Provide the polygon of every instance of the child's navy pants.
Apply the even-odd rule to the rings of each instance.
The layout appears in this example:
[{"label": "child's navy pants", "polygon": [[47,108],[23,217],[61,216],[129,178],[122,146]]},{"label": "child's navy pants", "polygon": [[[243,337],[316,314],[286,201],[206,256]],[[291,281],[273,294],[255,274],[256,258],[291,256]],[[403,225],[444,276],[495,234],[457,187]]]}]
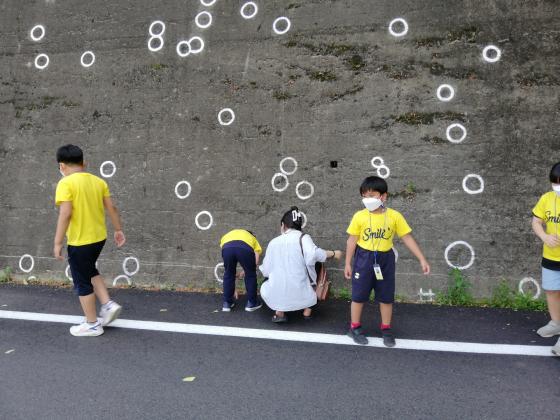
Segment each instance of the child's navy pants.
[{"label": "child's navy pants", "polygon": [[244,280],[249,304],[253,305],[257,305],[257,282],[256,269],[255,252],[249,245],[242,241],[232,241],[225,244],[222,248],[222,255],[224,263],[224,267],[225,271],[223,281],[223,299],[224,303],[233,303],[234,297],[237,262],[239,263],[245,272]]}]

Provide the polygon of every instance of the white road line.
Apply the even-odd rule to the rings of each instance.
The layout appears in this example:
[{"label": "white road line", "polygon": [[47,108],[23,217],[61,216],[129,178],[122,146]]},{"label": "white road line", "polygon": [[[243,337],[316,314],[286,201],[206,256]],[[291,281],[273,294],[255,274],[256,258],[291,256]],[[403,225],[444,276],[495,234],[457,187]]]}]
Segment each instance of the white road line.
[{"label": "white road line", "polygon": [[[348,345],[356,345],[349,337],[342,335],[271,330],[206,325],[120,319],[111,323],[111,327],[155,331],[208,335],[278,340],[327,344]],[[473,343],[459,342],[397,339],[397,349],[466,353],[535,356],[553,356],[549,347],[545,346]],[[81,323],[84,317],[76,316],[0,310],[0,318],[8,319],[75,324]],[[370,338],[367,347],[386,348],[380,338]]]}]

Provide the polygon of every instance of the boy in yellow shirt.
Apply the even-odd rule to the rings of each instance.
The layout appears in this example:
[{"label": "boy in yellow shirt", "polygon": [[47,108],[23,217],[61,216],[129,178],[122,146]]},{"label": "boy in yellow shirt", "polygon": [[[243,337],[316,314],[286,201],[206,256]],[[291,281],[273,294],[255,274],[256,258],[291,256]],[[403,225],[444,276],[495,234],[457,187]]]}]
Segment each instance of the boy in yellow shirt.
[{"label": "boy in yellow shirt", "polygon": [[[548,308],[551,319],[549,323],[536,332],[543,337],[551,337],[555,335],[560,335],[560,161],[551,168],[549,179],[552,185],[552,191],[543,194],[533,209],[532,228],[535,233],[543,243],[542,274],[542,286],[546,294]],[[552,348],[552,353],[560,355],[560,340]]]},{"label": "boy in yellow shirt", "polygon": [[[363,204],[366,208],[355,213],[347,230],[348,235],[345,268],[344,273],[347,280],[352,279],[351,325],[348,334],[357,344],[366,345],[368,341],[361,327],[361,316],[364,304],[368,300],[373,289],[375,293],[375,299],[380,305],[382,335],[384,344],[392,348],[395,344],[394,336],[391,330],[392,310],[395,292],[395,255],[393,251],[393,239],[396,234],[416,257],[419,261],[424,274],[429,274],[431,268],[411,234],[411,229],[401,213],[385,206],[388,188],[386,181],[378,176],[370,176],[365,179],[359,188]],[[352,267],[352,256],[355,260]]]},{"label": "boy in yellow shirt", "polygon": [[[63,261],[62,252],[64,236],[67,237],[68,260],[75,289],[79,296],[79,300],[85,316],[84,323],[70,327],[70,333],[75,336],[97,336],[103,334],[103,327],[116,319],[122,310],[121,306],[111,300],[104,282],[96,267],[96,262],[106,241],[105,209],[109,215],[115,231],[114,238],[118,248],[125,244],[125,240],[118,212],[111,199],[108,186],[105,181],[84,171],[83,151],[77,146],[67,145],[59,148],[56,155],[62,177],[56,188],[56,205],[60,207],[55,236],[53,253],[56,259]],[[102,305],[100,312],[101,322],[97,319],[96,308],[96,296]]]},{"label": "boy in yellow shirt", "polygon": [[257,297],[257,280],[256,269],[262,250],[261,246],[252,232],[244,229],[235,229],[222,236],[220,243],[224,265],[223,292],[223,302],[222,311],[226,312],[230,312],[235,305],[235,285],[237,264],[239,263],[244,271],[244,278],[247,295],[246,311],[252,312],[261,308],[262,304]]}]

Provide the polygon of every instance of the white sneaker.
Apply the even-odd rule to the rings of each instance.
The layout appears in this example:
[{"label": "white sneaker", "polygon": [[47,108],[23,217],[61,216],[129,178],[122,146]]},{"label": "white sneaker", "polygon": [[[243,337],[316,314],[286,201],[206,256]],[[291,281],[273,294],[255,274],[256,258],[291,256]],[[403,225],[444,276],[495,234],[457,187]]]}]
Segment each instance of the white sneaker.
[{"label": "white sneaker", "polygon": [[106,326],[118,318],[122,310],[122,306],[114,302],[111,302],[108,307],[102,306],[100,313],[101,322],[102,326]]},{"label": "white sneaker", "polygon": [[70,329],[70,333],[74,336],[81,337],[94,336],[98,336],[104,333],[103,327],[99,321],[92,325],[86,322],[81,323],[83,324],[72,326]]},{"label": "white sneaker", "polygon": [[557,356],[560,356],[560,338],[555,345],[551,348],[552,353]]},{"label": "white sneaker", "polygon": [[555,335],[560,335],[560,322],[558,322],[551,320],[549,323],[542,327],[537,330],[537,334],[538,334],[542,337],[549,338],[547,337],[552,337]]}]

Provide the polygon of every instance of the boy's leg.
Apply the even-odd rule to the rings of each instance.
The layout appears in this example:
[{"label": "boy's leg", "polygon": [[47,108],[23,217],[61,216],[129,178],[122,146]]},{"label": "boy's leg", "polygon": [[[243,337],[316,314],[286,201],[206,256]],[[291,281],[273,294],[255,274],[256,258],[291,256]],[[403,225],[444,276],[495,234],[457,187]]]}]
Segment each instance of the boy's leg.
[{"label": "boy's leg", "polygon": [[351,304],[351,323],[354,325],[359,324],[357,325],[361,324],[361,317],[363,309],[364,303],[356,302],[352,301]]},{"label": "boy's leg", "polygon": [[545,292],[546,296],[547,304],[549,313],[552,320],[560,324],[560,290],[550,290]]},{"label": "boy's leg", "polygon": [[87,322],[90,323],[96,323],[97,321],[96,307],[95,294],[91,292],[91,294],[84,296],[79,296],[79,300]]},{"label": "boy's leg", "polygon": [[380,303],[381,323],[385,326],[389,326],[391,325],[392,317],[393,304],[391,303]]},{"label": "boy's leg", "polygon": [[230,310],[234,303],[235,281],[237,263],[237,259],[236,255],[235,248],[231,247],[226,247],[222,249],[222,255],[224,263],[223,293],[223,310],[226,311]]},{"label": "boy's leg", "polygon": [[355,343],[365,345],[368,341],[363,332],[361,326],[361,317],[364,305],[369,299],[373,286],[374,279],[373,264],[373,253],[362,249],[358,247],[354,256],[354,264],[352,278],[351,322],[350,329],[347,334],[353,339]]},{"label": "boy's leg", "polygon": [[247,301],[246,310],[251,311],[255,308],[257,309],[261,307],[257,300],[257,284],[256,263],[254,251],[248,247],[247,249],[243,248],[237,248],[237,254],[238,260],[243,269],[245,274],[244,281],[247,294]]},{"label": "boy's leg", "polygon": [[107,288],[101,275],[97,275],[91,279],[94,290],[95,295],[101,304],[104,305],[109,302],[110,298]]},{"label": "boy's leg", "polygon": [[92,258],[96,250],[94,244],[81,246],[68,246],[68,259],[75,289],[79,297],[80,303],[87,321],[79,325],[71,326],[70,333],[75,336],[97,336],[103,334],[103,327],[98,321],[96,311],[96,304],[94,291],[91,279],[95,269],[95,259],[98,257]]},{"label": "boy's leg", "polygon": [[542,267],[542,287],[545,291],[548,309],[551,320],[548,324],[538,329],[536,333],[543,337],[551,337],[555,335],[560,335],[560,271],[550,270]]},{"label": "boy's leg", "polygon": [[378,254],[378,263],[380,266],[383,279],[376,279],[374,288],[375,292],[375,300],[380,304],[381,323],[380,327],[384,344],[388,347],[393,347],[396,343],[391,328],[392,314],[395,291],[395,256],[392,250],[388,252]]}]

